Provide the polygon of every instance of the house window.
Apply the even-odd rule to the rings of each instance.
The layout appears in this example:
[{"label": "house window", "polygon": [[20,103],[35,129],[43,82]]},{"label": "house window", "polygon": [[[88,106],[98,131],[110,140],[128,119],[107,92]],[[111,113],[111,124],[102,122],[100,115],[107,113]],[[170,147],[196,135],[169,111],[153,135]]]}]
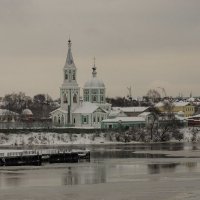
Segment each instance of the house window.
[{"label": "house window", "polygon": [[76,121],[74,117],[74,121],[73,119],[74,123],[74,125]]},{"label": "house window", "polygon": [[84,124],[88,124],[88,116],[82,116],[82,123]]},{"label": "house window", "polygon": [[100,118],[98,116],[98,124],[100,122]]},{"label": "house window", "polygon": [[96,120],[96,119],[97,118],[93,117],[93,121],[95,124]]}]

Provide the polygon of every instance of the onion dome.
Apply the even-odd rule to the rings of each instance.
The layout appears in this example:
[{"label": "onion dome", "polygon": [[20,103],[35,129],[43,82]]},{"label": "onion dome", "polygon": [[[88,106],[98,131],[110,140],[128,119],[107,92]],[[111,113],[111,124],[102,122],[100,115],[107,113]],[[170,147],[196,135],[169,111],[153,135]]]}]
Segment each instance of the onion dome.
[{"label": "onion dome", "polygon": [[105,87],[105,85],[103,81],[98,78],[97,77],[97,73],[95,63],[95,58],[94,60],[94,65],[92,69],[93,70],[92,73],[92,78],[85,83],[84,85],[84,89],[88,89],[93,88],[97,89],[99,88],[104,89]]},{"label": "onion dome", "polygon": [[27,108],[22,111],[22,115],[27,116],[32,116],[33,114],[31,110]]}]

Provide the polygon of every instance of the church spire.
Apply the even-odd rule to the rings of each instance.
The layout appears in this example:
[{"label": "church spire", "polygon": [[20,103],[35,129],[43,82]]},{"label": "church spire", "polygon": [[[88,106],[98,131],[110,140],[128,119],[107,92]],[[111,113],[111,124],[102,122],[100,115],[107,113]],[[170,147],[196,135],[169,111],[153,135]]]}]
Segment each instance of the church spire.
[{"label": "church spire", "polygon": [[93,72],[92,73],[93,77],[96,77],[97,74],[95,62],[96,60],[95,56],[94,59],[94,64],[92,68]]},{"label": "church spire", "polygon": [[68,44],[68,51],[66,60],[65,67],[67,67],[71,65],[71,66],[75,67],[75,66],[72,54],[71,48],[72,44],[70,39],[69,37]]}]

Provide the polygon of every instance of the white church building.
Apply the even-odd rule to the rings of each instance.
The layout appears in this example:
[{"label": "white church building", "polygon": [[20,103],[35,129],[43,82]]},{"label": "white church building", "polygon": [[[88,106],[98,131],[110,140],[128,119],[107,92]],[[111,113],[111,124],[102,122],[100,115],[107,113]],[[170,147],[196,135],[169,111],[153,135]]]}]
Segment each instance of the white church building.
[{"label": "white church building", "polygon": [[74,62],[71,49],[71,40],[68,41],[68,51],[67,55],[66,62],[63,69],[63,83],[60,88],[61,107],[51,112],[53,125],[60,127],[89,127],[100,128],[102,120],[107,119],[109,114],[111,110],[111,104],[106,103],[105,97],[106,93],[106,89],[104,84],[102,80],[97,77],[97,72],[96,67],[94,61],[94,65],[92,68],[92,77],[84,84],[83,91],[83,98],[80,97],[80,88],[77,82],[77,69]]}]

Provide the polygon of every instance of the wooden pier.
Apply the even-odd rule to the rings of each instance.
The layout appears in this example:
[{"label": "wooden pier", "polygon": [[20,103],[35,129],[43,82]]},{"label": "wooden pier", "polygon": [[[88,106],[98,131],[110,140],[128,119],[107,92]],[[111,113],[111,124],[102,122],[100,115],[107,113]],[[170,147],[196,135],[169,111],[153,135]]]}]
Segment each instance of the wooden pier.
[{"label": "wooden pier", "polygon": [[0,166],[23,166],[28,165],[39,166],[43,164],[44,163],[76,163],[82,160],[90,161],[90,151],[86,150],[74,150],[70,151],[54,149],[44,149],[40,150],[0,150]]}]

